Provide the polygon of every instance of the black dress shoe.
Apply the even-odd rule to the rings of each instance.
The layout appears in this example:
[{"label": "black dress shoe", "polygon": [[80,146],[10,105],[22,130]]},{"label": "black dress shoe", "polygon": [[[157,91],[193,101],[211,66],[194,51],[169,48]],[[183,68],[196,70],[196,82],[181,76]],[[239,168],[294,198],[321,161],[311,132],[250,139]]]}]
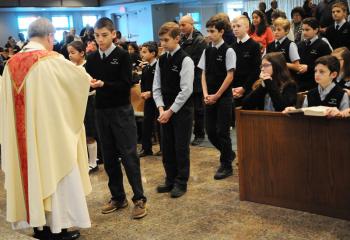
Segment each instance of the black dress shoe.
[{"label": "black dress shoe", "polygon": [[34,238],[42,240],[46,240],[51,239],[51,236],[52,234],[49,227],[45,226],[44,225],[43,230],[39,230],[38,228],[33,228],[34,232],[33,237]]},{"label": "black dress shoe", "polygon": [[62,232],[57,234],[52,234],[52,240],[71,240],[78,239],[80,236],[80,232],[78,230],[72,231],[67,231],[67,229],[62,229]]},{"label": "black dress shoe", "polygon": [[93,173],[99,170],[99,168],[97,164],[95,167],[89,166],[89,174]]},{"label": "black dress shoe", "polygon": [[143,157],[148,156],[152,156],[153,155],[152,151],[146,151],[142,149],[138,154],[140,158]]},{"label": "black dress shoe", "polygon": [[195,137],[191,144],[193,146],[197,146],[201,144],[204,140],[204,137]]},{"label": "black dress shoe", "polygon": [[173,187],[173,185],[165,184],[161,184],[163,185],[159,185],[157,188],[157,192],[160,193],[164,193],[172,191]]},{"label": "black dress shoe", "polygon": [[232,175],[233,175],[233,169],[228,167],[223,167],[221,165],[214,176],[214,179],[217,180],[225,179],[226,178]]},{"label": "black dress shoe", "polygon": [[187,191],[185,187],[181,187],[177,185],[175,185],[172,190],[171,189],[170,196],[173,198],[177,198],[183,196],[186,192]]}]

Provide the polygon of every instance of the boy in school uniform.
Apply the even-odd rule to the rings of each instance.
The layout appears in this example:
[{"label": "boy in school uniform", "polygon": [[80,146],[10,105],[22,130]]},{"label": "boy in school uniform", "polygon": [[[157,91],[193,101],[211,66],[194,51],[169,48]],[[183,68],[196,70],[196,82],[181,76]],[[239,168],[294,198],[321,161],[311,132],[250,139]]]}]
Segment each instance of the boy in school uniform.
[{"label": "boy in school uniform", "polygon": [[211,42],[210,46],[204,50],[198,65],[198,67],[202,69],[202,85],[204,100],[206,107],[206,130],[210,141],[220,152],[220,166],[214,176],[216,180],[227,178],[233,174],[232,162],[235,158],[235,154],[232,148],[230,134],[230,127],[232,116],[232,103],[233,99],[231,85],[233,80],[234,70],[236,67],[236,55],[233,49],[228,46],[224,41],[222,37],[224,33],[225,26],[225,22],[219,19],[212,17],[206,24],[208,35]]},{"label": "boy in school uniform", "polygon": [[260,45],[248,36],[249,28],[249,21],[246,16],[242,15],[235,18],[232,22],[232,26],[234,34],[237,39],[234,43],[232,47],[236,55],[237,59],[235,75],[235,79],[232,84],[232,93],[235,100],[235,105],[240,107],[240,103],[244,96],[246,96],[251,90],[253,84],[259,77],[260,72],[261,56]]},{"label": "boy in school uniform", "polygon": [[327,42],[326,42],[318,36],[319,29],[319,25],[318,21],[314,18],[305,18],[302,23],[302,28],[304,40],[297,44],[300,60],[299,70],[297,73],[296,78],[298,86],[299,91],[307,91],[312,89],[318,86],[314,80],[314,73],[315,63],[316,59],[322,56],[329,55],[332,51],[330,47]]},{"label": "boy in school uniform", "polygon": [[[336,108],[341,111],[349,108],[349,98],[346,92],[334,82],[340,70],[340,66],[339,62],[337,58],[333,56],[328,55],[318,58],[315,62],[315,66],[314,77],[315,81],[318,85],[317,87],[309,91],[303,103],[302,107],[322,106],[326,106]],[[295,110],[295,107],[288,107],[283,111],[286,113],[291,110]]]},{"label": "boy in school uniform", "polygon": [[293,41],[289,40],[287,36],[290,31],[290,22],[286,19],[280,17],[275,20],[273,24],[274,27],[273,30],[275,41],[269,44],[267,47],[266,53],[277,52],[282,52],[286,60],[288,69],[292,70],[294,72],[298,72],[299,70],[299,61],[300,59],[297,46]]},{"label": "boy in school uniform", "polygon": [[144,157],[148,155],[153,155],[152,146],[152,134],[154,127],[155,120],[157,119],[158,114],[158,110],[155,104],[152,94],[152,89],[155,70],[157,61],[158,51],[158,45],[154,42],[147,42],[142,45],[141,54],[142,60],[148,64],[145,66],[143,66],[141,80],[141,97],[145,100],[144,105],[143,129],[142,138],[142,149],[139,154],[139,157]]},{"label": "boy in school uniform", "polygon": [[131,61],[128,53],[122,49],[113,45],[113,40],[116,36],[115,28],[113,23],[109,18],[103,17],[97,21],[94,28],[95,36],[99,46],[99,50],[92,53],[87,57],[86,68],[87,72],[94,78],[91,83],[91,87],[96,89],[96,103],[98,126],[100,130],[105,169],[109,178],[108,184],[111,194],[111,199],[102,209],[103,214],[111,213],[128,205],[123,184],[123,175],[120,162],[116,155],[119,154],[134,195],[133,197],[134,207],[132,214],[132,218],[141,218],[147,215],[146,204],[146,198],[144,194],[141,180],[140,163],[137,153],[137,133],[134,112],[130,102],[131,75],[132,71]]},{"label": "boy in school uniform", "polygon": [[176,23],[168,22],[161,26],[158,34],[162,46],[166,52],[160,57],[157,63],[153,85],[153,95],[156,105],[159,110],[159,116],[158,120],[161,124],[162,132],[162,141],[163,163],[166,175],[165,183],[157,187],[157,192],[160,193],[170,192],[170,197],[175,198],[180,197],[186,193],[190,170],[190,158],[189,160],[190,151],[189,147],[190,143],[193,117],[193,105],[191,95],[193,91],[194,71],[194,64],[192,60],[183,49],[181,49],[179,44],[180,38],[180,28]]},{"label": "boy in school uniform", "polygon": [[326,28],[325,36],[328,40],[333,48],[334,49],[341,47],[347,47],[350,51],[350,24],[347,20],[347,8],[346,4],[342,2],[339,2],[332,5],[332,17],[335,23]]}]

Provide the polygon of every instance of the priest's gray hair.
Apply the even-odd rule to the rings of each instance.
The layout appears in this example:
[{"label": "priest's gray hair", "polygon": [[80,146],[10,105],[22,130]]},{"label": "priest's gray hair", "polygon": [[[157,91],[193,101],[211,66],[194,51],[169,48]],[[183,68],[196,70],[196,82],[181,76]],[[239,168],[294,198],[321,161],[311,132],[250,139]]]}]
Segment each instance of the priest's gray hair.
[{"label": "priest's gray hair", "polygon": [[35,37],[44,37],[49,35],[55,33],[55,29],[52,23],[46,18],[38,18],[29,25],[28,32],[28,37],[29,39]]}]

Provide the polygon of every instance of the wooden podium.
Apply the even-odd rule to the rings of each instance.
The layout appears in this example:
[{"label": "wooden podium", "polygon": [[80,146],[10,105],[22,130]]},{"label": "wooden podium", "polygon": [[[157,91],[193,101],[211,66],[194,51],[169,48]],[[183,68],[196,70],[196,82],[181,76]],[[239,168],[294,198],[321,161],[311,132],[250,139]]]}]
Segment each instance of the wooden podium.
[{"label": "wooden podium", "polygon": [[322,117],[309,117],[301,115],[295,116],[287,116],[280,113],[270,112],[237,110],[237,130],[239,173],[240,200],[249,201],[310,212],[328,216],[350,220],[350,119],[329,119]]}]

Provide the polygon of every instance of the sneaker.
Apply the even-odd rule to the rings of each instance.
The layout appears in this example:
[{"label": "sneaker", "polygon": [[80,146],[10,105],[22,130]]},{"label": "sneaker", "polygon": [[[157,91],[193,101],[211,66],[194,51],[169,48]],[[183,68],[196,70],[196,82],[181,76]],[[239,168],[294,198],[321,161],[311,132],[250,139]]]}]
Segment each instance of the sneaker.
[{"label": "sneaker", "polygon": [[166,184],[162,184],[157,187],[157,192],[160,193],[164,193],[169,192],[173,189],[173,185]]},{"label": "sneaker", "polygon": [[201,144],[204,140],[204,137],[195,137],[193,141],[191,143],[192,146],[197,146]]},{"label": "sneaker", "polygon": [[138,154],[138,155],[140,158],[148,156],[152,156],[153,155],[152,151],[145,151],[143,148]]},{"label": "sneaker", "polygon": [[172,190],[171,189],[170,196],[173,198],[177,198],[183,196],[186,192],[186,190],[187,192],[186,187],[181,187],[177,185],[175,185]]},{"label": "sneaker", "polygon": [[134,202],[134,208],[132,212],[132,218],[135,219],[139,219],[145,217],[147,214],[146,202],[145,201],[141,199]]},{"label": "sneaker", "polygon": [[124,208],[128,206],[128,202],[126,198],[123,202],[119,202],[111,200],[102,208],[102,214],[106,214],[116,211],[116,210]]},{"label": "sneaker", "polygon": [[226,178],[232,175],[233,175],[233,169],[231,168],[220,166],[215,175],[214,174],[214,179],[217,180],[225,179]]}]

